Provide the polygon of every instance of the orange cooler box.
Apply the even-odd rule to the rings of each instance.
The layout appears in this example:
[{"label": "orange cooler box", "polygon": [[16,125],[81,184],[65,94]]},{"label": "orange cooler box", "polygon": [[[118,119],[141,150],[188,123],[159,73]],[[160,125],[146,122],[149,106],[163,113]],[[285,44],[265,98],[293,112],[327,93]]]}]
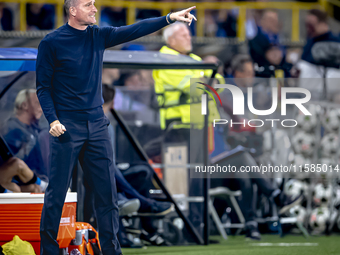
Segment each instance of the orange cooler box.
[{"label": "orange cooler box", "polygon": [[[15,234],[17,235],[23,240],[31,243],[37,255],[40,255],[40,225],[41,213],[44,201],[44,194],[14,193],[7,193],[3,194],[0,194],[0,246],[12,240]],[[69,247],[68,246],[71,240],[75,238],[76,231],[75,226],[76,218],[77,192],[69,192],[66,197],[59,228],[58,237],[57,239],[61,248]]]}]

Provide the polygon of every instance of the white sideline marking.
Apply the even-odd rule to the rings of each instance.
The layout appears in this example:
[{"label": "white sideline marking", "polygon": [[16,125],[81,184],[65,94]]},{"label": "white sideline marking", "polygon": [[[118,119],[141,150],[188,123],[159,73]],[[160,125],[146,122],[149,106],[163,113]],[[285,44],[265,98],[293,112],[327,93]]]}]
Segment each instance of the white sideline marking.
[{"label": "white sideline marking", "polygon": [[316,243],[254,243],[249,245],[253,246],[317,246],[320,244]]}]

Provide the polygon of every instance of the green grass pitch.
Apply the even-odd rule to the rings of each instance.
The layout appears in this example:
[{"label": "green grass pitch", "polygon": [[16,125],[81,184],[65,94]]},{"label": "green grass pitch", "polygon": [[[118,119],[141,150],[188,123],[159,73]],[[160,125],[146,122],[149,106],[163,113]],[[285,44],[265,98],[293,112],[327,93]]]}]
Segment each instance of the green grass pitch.
[{"label": "green grass pitch", "polygon": [[139,249],[123,249],[123,255],[130,255],[148,254],[153,255],[222,255],[226,254],[231,255],[303,255],[315,254],[320,255],[340,255],[340,236],[334,234],[330,236],[310,237],[306,239],[302,236],[288,235],[282,238],[276,235],[263,235],[261,241],[249,241],[245,240],[244,236],[229,236],[228,240],[224,240],[218,237],[212,237],[210,238],[221,242],[218,244],[212,244],[208,246],[201,246],[197,245],[187,246],[159,247],[150,247]]}]

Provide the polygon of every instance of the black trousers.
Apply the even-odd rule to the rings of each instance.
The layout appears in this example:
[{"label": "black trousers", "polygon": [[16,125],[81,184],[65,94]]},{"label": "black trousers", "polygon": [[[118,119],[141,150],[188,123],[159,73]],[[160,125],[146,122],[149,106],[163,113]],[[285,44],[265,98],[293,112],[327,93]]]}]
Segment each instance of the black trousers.
[{"label": "black trousers", "polygon": [[103,114],[98,118],[85,121],[71,119],[59,116],[59,120],[65,127],[67,131],[59,137],[50,136],[50,168],[49,185],[46,191],[40,226],[41,244],[41,255],[54,255],[59,254],[59,247],[56,240],[63,206],[67,190],[70,184],[73,169],[79,158],[79,160],[84,172],[84,176],[94,193],[95,199],[95,208],[97,219],[99,233],[99,237],[102,249],[104,255],[120,254],[121,250],[117,237],[117,232],[119,228],[119,213],[117,203],[117,195],[116,184],[114,175],[112,146],[108,131],[109,120]]}]

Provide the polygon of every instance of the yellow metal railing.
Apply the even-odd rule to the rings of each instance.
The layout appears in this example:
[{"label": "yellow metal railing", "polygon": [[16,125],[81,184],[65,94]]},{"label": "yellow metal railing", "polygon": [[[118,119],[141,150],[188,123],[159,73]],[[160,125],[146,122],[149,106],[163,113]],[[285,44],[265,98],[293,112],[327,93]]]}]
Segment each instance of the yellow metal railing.
[{"label": "yellow metal railing", "polygon": [[[264,8],[292,10],[292,19],[291,40],[297,43],[300,39],[299,22],[300,10],[306,10],[314,8],[321,8],[327,11],[331,10],[331,4],[339,4],[337,0],[319,0],[319,3],[284,2],[163,2],[141,1],[105,0],[96,0],[96,8],[101,11],[101,7],[111,6],[127,8],[127,24],[132,24],[135,22],[136,14],[136,9],[159,9],[163,16],[175,9],[183,9],[195,5],[197,10],[197,16],[198,22],[196,22],[197,30],[197,36],[201,37],[204,36],[204,30],[205,10],[234,9],[239,9],[239,14],[237,22],[237,36],[240,41],[244,41],[246,37],[245,25],[246,19],[246,11],[252,9],[266,9]],[[26,3],[46,3],[56,5],[57,27],[62,26],[64,22],[63,11],[63,6],[64,0],[0,0],[2,2],[20,3],[20,31],[26,31]],[[98,11],[96,17],[98,22],[100,19],[100,11]]]},{"label": "yellow metal railing", "polygon": [[338,0],[320,0],[324,10],[326,10],[327,14],[333,17],[334,13],[333,6],[335,6],[340,7],[340,1]]}]

